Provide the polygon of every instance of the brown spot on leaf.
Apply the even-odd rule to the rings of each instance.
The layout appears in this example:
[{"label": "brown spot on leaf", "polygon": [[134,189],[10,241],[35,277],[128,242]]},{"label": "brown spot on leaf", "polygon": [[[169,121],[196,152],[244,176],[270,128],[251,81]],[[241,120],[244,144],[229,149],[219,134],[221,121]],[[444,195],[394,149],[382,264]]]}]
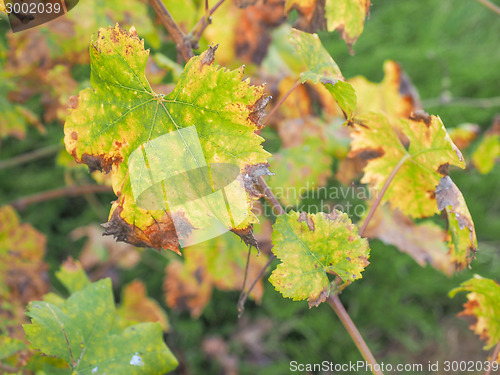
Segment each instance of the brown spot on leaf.
[{"label": "brown spot on leaf", "polygon": [[419,122],[423,122],[428,127],[430,127],[432,121],[432,117],[427,113],[422,110],[417,110],[411,114],[409,118],[411,120]]},{"label": "brown spot on leaf", "polygon": [[113,157],[109,158],[106,154],[96,155],[91,155],[84,153],[81,159],[83,163],[87,165],[89,169],[89,173],[96,171],[100,171],[105,173],[109,173],[111,171],[113,164],[120,164],[124,159],[120,156]]},{"label": "brown spot on leaf", "polygon": [[69,107],[72,109],[76,109],[78,105],[79,101],[79,97],[78,95],[74,95],[69,97]]},{"label": "brown spot on leaf", "polygon": [[78,136],[77,132],[73,131],[71,134],[71,138],[76,141],[77,139],[78,141]]},{"label": "brown spot on leaf", "polygon": [[246,166],[243,172],[242,171],[243,177],[245,190],[253,197],[258,198],[262,197],[263,195],[257,187],[258,181],[258,177],[266,175],[273,175],[268,169],[270,165],[267,163],[258,163],[260,164],[250,165]]},{"label": "brown spot on leaf", "polygon": [[212,65],[215,59],[215,53],[218,47],[218,44],[214,46],[209,46],[209,48],[204,54],[200,62],[200,70],[205,65]]},{"label": "brown spot on leaf", "polygon": [[323,288],[323,289],[320,293],[317,298],[311,298],[308,300],[309,308],[316,307],[323,302],[329,297],[330,293],[329,285]]},{"label": "brown spot on leaf", "polygon": [[450,173],[448,173],[449,167],[449,163],[446,163],[439,166],[437,172],[444,176],[446,176]]},{"label": "brown spot on leaf", "polygon": [[442,211],[445,207],[450,206],[457,208],[461,204],[458,198],[460,193],[458,189],[449,176],[441,178],[441,179],[435,191],[436,198],[439,210]]},{"label": "brown spot on leaf", "polygon": [[355,155],[356,156],[361,159],[367,161],[367,160],[376,159],[382,157],[385,153],[382,147],[380,147],[376,149],[370,148],[368,148],[356,150]]},{"label": "brown spot on leaf", "polygon": [[310,216],[308,216],[306,212],[301,212],[297,221],[300,222],[306,222],[307,225],[309,229],[310,230],[314,232],[315,230],[315,226],[314,222]]},{"label": "brown spot on leaf", "polygon": [[238,235],[243,241],[246,245],[251,246],[259,250],[258,242],[257,241],[253,233],[253,230],[251,226],[247,227],[249,228],[241,229],[233,229],[230,231]]},{"label": "brown spot on leaf", "polygon": [[272,98],[271,96],[264,96],[264,95],[256,101],[249,109],[250,109],[249,120],[253,122],[257,127],[262,128],[261,120],[265,116],[265,112],[264,110],[267,105]]}]

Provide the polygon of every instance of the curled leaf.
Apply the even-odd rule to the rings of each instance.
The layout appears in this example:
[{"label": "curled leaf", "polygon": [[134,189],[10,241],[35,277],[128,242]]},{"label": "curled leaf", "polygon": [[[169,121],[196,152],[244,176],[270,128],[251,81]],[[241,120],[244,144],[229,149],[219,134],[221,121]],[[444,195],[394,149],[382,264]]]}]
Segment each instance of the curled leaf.
[{"label": "curled leaf", "polygon": [[473,221],[462,194],[458,188],[453,182],[449,176],[444,176],[441,179],[435,191],[436,199],[439,211],[446,210],[448,221],[450,237],[449,244],[452,259],[459,270],[469,265],[474,256],[477,249],[477,240]]},{"label": "curled leaf", "polygon": [[485,351],[491,348],[500,341],[500,322],[498,318],[500,315],[500,287],[496,281],[475,275],[475,277],[464,282],[458,287],[449,292],[450,297],[454,297],[459,292],[464,291],[468,292],[467,297],[467,301],[464,305],[464,309],[458,316],[471,316],[475,318],[475,322],[470,327],[481,339],[486,341]]}]

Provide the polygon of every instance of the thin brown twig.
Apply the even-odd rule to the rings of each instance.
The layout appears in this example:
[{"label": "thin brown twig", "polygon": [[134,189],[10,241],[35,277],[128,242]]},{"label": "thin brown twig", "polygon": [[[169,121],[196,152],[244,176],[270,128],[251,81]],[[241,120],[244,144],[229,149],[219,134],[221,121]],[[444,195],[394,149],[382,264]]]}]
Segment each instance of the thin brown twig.
[{"label": "thin brown twig", "polygon": [[[200,47],[198,47],[198,43],[203,33],[206,28],[210,23],[210,18],[212,15],[225,0],[220,0],[209,10],[208,15],[205,13],[204,17],[203,17],[197,22],[188,35],[191,43],[191,47],[196,49]],[[208,5],[208,0],[207,1],[207,7]]]},{"label": "thin brown twig", "polygon": [[369,212],[364,222],[362,227],[359,232],[359,234],[362,238],[364,233],[376,210],[380,204],[382,199],[390,184],[401,167],[411,156],[407,153],[399,162],[394,168],[391,173],[388,177],[383,186]]},{"label": "thin brown twig", "polygon": [[328,297],[327,301],[334,311],[348,332],[361,354],[366,361],[371,365],[373,375],[383,375],[377,362],[364,340],[357,328],[342,304],[337,294],[335,294]]},{"label": "thin brown twig", "polygon": [[500,340],[496,345],[491,356],[491,365],[487,371],[485,371],[484,375],[490,375],[492,370],[492,365],[494,361],[495,363],[500,353]]},{"label": "thin brown twig", "polygon": [[491,10],[499,15],[500,15],[500,7],[499,7],[491,2],[487,0],[475,0],[477,1],[485,6]]},{"label": "thin brown twig", "polygon": [[45,157],[54,154],[64,147],[61,145],[51,145],[46,147],[45,147],[20,155],[19,155],[3,161],[0,161],[0,169],[15,167],[25,163]]},{"label": "thin brown twig", "polygon": [[155,11],[159,19],[172,37],[176,45],[177,50],[181,55],[186,62],[194,56],[189,40],[178,26],[173,18],[161,0],[148,0]]},{"label": "thin brown twig", "polygon": [[90,193],[107,192],[113,192],[112,188],[104,185],[87,184],[89,185],[74,186],[70,186],[47,191],[46,191],[29,196],[17,199],[9,204],[18,210],[24,210],[27,206],[32,204],[54,199],[62,197],[74,196],[78,196],[84,194]]},{"label": "thin brown twig", "polygon": [[278,102],[268,115],[265,117],[262,126],[266,125],[269,120],[280,107],[283,103],[294,90],[301,84],[301,80],[299,79],[284,95]]},{"label": "thin brown twig", "polygon": [[[276,257],[274,254],[271,254],[266,264],[262,268],[259,273],[245,293],[244,289],[246,281],[246,270],[245,273],[245,278],[238,302],[237,306],[238,312],[238,317],[240,318],[244,311],[244,306],[249,295],[255,286],[258,281],[265,273],[272,262]],[[286,213],[285,212],[275,195],[274,195],[265,181],[262,176],[259,176],[257,180],[258,180],[257,188],[260,190],[264,198],[272,208],[273,214],[276,211],[278,215],[282,215]]]}]

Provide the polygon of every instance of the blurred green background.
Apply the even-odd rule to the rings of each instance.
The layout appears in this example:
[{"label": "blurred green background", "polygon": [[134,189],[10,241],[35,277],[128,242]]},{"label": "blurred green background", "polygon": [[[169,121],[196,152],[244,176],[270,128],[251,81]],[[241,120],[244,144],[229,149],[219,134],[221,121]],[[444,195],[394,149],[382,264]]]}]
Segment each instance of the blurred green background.
[{"label": "blurred green background", "polygon": [[[362,74],[374,82],[383,79],[382,65],[385,60],[392,59],[399,62],[418,90],[426,111],[441,116],[446,127],[451,128],[465,122],[476,123],[484,130],[490,126],[493,116],[500,112],[500,102],[480,102],[475,99],[500,97],[500,17],[474,0],[375,0],[363,34],[354,46],[355,55],[351,56],[338,33],[319,35],[347,78]],[[371,241],[371,263],[360,280],[344,290],[341,299],[378,360],[387,363],[424,363],[439,360],[486,360],[487,352],[482,351],[483,344],[468,328],[468,322],[456,317],[465,299],[464,293],[450,300],[446,293],[474,274],[500,280],[500,168],[498,164],[489,175],[481,175],[473,168],[463,171],[451,171],[451,176],[464,195],[475,223],[479,243],[477,257],[470,269],[450,278],[429,267],[423,269],[408,256],[378,241]],[[309,310],[307,303],[286,300],[265,280],[265,294],[260,307],[249,301],[243,318],[238,321],[236,307],[238,293],[216,292],[201,317],[194,321],[188,314],[167,310],[173,328],[166,341],[182,362],[178,374],[221,374],[221,363],[207,357],[201,343],[208,338],[227,342],[229,357],[237,360],[241,374],[288,374],[291,359],[301,363],[317,363],[325,360],[340,363],[362,359],[347,333],[329,306],[325,305]],[[93,203],[82,197],[54,200],[30,206],[21,214],[22,220],[31,223],[48,237],[48,261],[53,272],[67,256],[77,257],[84,240],[73,242],[68,235],[75,228],[94,222],[105,222],[112,194],[100,194]],[[15,169],[0,169],[1,205],[20,197],[64,185],[64,170],[50,158],[44,158]],[[137,268],[121,275],[123,283],[138,277],[147,283],[149,295],[157,297],[162,305],[162,271],[170,258],[148,249]],[[49,126],[44,137],[30,127],[25,141],[4,140],[0,149],[0,160],[60,142],[62,128]],[[28,107],[39,114],[42,110],[35,97]],[[440,104],[441,96],[452,97],[452,103]],[[472,98],[458,105],[453,105],[454,98]],[[88,77],[88,70],[82,67],[80,77]],[[474,143],[465,154],[467,160],[475,147]]]}]

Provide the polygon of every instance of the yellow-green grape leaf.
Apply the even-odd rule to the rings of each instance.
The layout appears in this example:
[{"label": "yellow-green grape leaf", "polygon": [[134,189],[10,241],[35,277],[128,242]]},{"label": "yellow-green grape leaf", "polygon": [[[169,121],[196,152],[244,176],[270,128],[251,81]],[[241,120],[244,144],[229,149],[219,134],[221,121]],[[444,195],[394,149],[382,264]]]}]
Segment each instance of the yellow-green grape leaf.
[{"label": "yellow-green grape leaf", "polygon": [[448,242],[452,259],[458,269],[462,269],[469,265],[474,256],[477,249],[477,242],[474,224],[462,194],[458,188],[453,182],[449,176],[442,177],[435,191],[435,196],[439,210],[446,210],[448,219],[449,233],[450,238]]},{"label": "yellow-green grape leaf", "polygon": [[142,323],[128,328],[117,334],[109,334],[116,314],[110,279],[105,279],[88,285],[80,291],[73,293],[61,306],[39,301],[29,303],[27,314],[32,322],[23,326],[31,346],[46,355],[64,359],[70,366],[75,374],[81,375],[94,374],[140,374],[165,373],[174,369],[178,363],[163,341],[163,332],[159,323]]},{"label": "yellow-green grape leaf", "polygon": [[465,164],[462,154],[452,141],[439,117],[426,115],[415,115],[409,119],[400,119],[400,127],[410,142],[407,149],[403,146],[387,117],[383,114],[377,113],[369,113],[356,118],[356,124],[351,134],[352,140],[349,156],[356,156],[368,161],[361,182],[369,184],[379,192],[395,168],[399,168],[389,185],[383,197],[382,202],[389,201],[392,207],[414,218],[429,217],[439,212],[434,193],[441,177],[448,174],[448,166],[453,165],[465,169]]},{"label": "yellow-green grape leaf", "polygon": [[4,0],[0,0],[0,12],[1,12],[5,14],[7,14],[6,8],[5,5]]},{"label": "yellow-green grape leaf", "polygon": [[331,176],[332,172],[331,170],[332,156],[326,150],[320,137],[307,137],[302,145],[282,149],[270,158],[271,171],[275,171],[274,175],[268,177],[269,185],[279,201],[288,206],[298,206],[301,200],[301,195],[307,194],[308,191],[326,185],[327,178]]},{"label": "yellow-green grape leaf", "polygon": [[486,345],[484,349],[487,350],[491,348],[500,341],[500,321],[498,317],[500,316],[500,287],[496,281],[475,275],[475,277],[464,282],[458,287],[449,292],[450,297],[454,297],[459,292],[463,291],[468,292],[467,297],[467,301],[464,305],[464,309],[458,316],[473,316],[476,320],[470,327],[481,339],[486,341]]},{"label": "yellow-green grape leaf", "polygon": [[[80,92],[77,106],[72,111],[65,124],[65,143],[67,151],[79,162],[87,164],[90,170],[99,170],[112,173],[113,189],[118,198],[113,204],[105,234],[113,234],[117,239],[139,246],[178,251],[179,241],[201,227],[198,223],[216,216],[226,208],[224,204],[212,205],[210,210],[204,207],[192,207],[196,204],[190,201],[190,210],[169,211],[165,200],[157,202],[158,197],[164,200],[165,194],[151,188],[152,208],[144,204],[138,205],[133,189],[145,192],[150,183],[167,173],[177,158],[182,159],[184,154],[190,154],[201,170],[200,159],[207,165],[218,163],[234,166],[240,174],[231,186],[240,186],[251,181],[254,173],[265,173],[268,154],[261,146],[262,138],[255,133],[259,128],[260,118],[269,99],[263,94],[264,86],[251,86],[248,80],[242,81],[243,68],[229,72],[214,65],[215,48],[211,47],[201,55],[190,60],[174,90],[168,95],[156,93],[152,90],[144,74],[148,54],[133,28],[128,32],[121,30],[118,25],[114,28],[100,29],[96,39],[91,44],[91,82],[93,89],[88,88]],[[254,197],[249,187],[240,200],[239,191],[226,191],[229,200],[238,197],[238,213],[245,218],[238,223],[225,224],[228,230],[243,231],[256,219],[251,210]],[[181,195],[197,189],[197,184],[177,186],[176,194]],[[173,137],[181,140],[173,147],[164,140]],[[173,190],[166,190],[167,199]],[[132,186],[131,174],[135,175]]]},{"label": "yellow-green grape leaf", "polygon": [[405,74],[400,65],[393,61],[389,60],[384,62],[383,68],[384,74],[383,80],[379,83],[370,82],[364,76],[357,76],[348,80],[355,90],[357,99],[356,114],[360,115],[371,112],[383,112],[388,116],[391,122],[400,118],[408,118],[418,105],[420,100],[417,92],[406,74]]},{"label": "yellow-green grape leaf", "polygon": [[325,12],[327,23],[327,27],[328,31],[332,31],[337,30],[345,41],[349,48],[351,48],[363,31],[365,19],[369,12],[370,4],[370,0],[326,0],[325,7]]},{"label": "yellow-green grape leaf", "polygon": [[329,214],[322,213],[314,214],[300,213],[291,211],[285,215],[279,216],[273,227],[272,240],[274,253],[282,262],[275,269],[269,279],[275,288],[286,297],[296,300],[308,300],[310,307],[318,305],[328,297],[336,287],[335,282],[330,281],[328,274],[339,276],[346,284],[362,277],[361,273],[368,264],[369,248],[367,240],[360,237],[356,226],[352,224],[347,214],[334,210]]},{"label": "yellow-green grape leaf", "polygon": [[356,109],[356,94],[351,84],[345,82],[340,70],[332,58],[323,46],[317,34],[311,34],[294,29],[292,29],[291,36],[291,40],[298,53],[305,62],[309,70],[301,74],[301,79],[302,83],[309,81],[314,84],[322,83],[334,98],[337,102],[347,120],[351,120]]},{"label": "yellow-green grape leaf", "polygon": [[295,25],[296,28],[311,33],[325,28],[329,31],[337,30],[345,41],[351,51],[352,46],[363,31],[365,19],[369,12],[370,0],[327,0],[324,2],[317,0],[286,0],[285,5],[285,12],[290,13],[294,8],[298,11],[299,17]]},{"label": "yellow-green grape leaf", "polygon": [[131,325],[144,322],[158,322],[166,333],[169,329],[169,324],[167,316],[165,312],[155,299],[148,298],[145,285],[140,280],[135,280],[124,287],[122,293],[121,303],[117,311],[119,319],[115,324],[123,329]]},{"label": "yellow-green grape leaf", "polygon": [[483,138],[477,148],[472,155],[472,159],[473,163],[476,168],[480,173],[485,174],[489,173],[493,169],[497,159],[500,158],[500,132],[498,135],[493,133],[489,134],[487,133]]}]

